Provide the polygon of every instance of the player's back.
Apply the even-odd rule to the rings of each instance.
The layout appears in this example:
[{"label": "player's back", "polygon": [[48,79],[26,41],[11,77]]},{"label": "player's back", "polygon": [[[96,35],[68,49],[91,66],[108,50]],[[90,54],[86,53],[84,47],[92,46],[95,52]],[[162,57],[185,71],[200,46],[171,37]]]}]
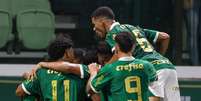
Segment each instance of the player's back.
[{"label": "player's back", "polygon": [[113,38],[119,33],[124,32],[128,32],[132,34],[132,38],[133,36],[135,41],[136,42],[135,47],[135,49],[133,53],[135,58],[141,58],[148,54],[153,54],[153,53],[155,54],[154,48],[152,46],[146,38],[143,31],[138,28],[131,25],[125,24],[123,24],[119,25],[121,24],[117,25],[108,33],[106,38],[108,43],[112,46],[116,43],[113,41],[109,41],[114,39],[110,39]]},{"label": "player's back", "polygon": [[53,70],[42,68],[37,71],[37,78],[39,81],[42,94],[43,98],[44,96],[44,101],[85,101],[86,94],[85,93],[85,88],[86,80],[82,79],[79,77],[72,74],[63,74],[59,72]]},{"label": "player's back", "polygon": [[[165,67],[165,68],[169,68],[174,69],[174,67],[172,63],[166,58],[155,51],[153,47],[150,43],[147,38],[147,35],[150,35],[148,34],[146,34],[144,30],[140,28],[132,26],[132,25],[125,24],[119,25],[121,24],[114,26],[114,28],[109,32],[108,33],[106,37],[106,41],[111,45],[109,46],[114,46],[115,42],[113,38],[119,33],[122,32],[130,32],[134,38],[136,43],[135,46],[135,50],[133,52],[133,56],[138,59],[141,59],[146,60],[154,63],[152,63],[157,70],[161,69]],[[151,36],[151,39],[153,39],[156,37]]]},{"label": "player's back", "polygon": [[170,59],[168,59],[157,52],[152,45],[151,43],[150,45],[151,40],[155,40],[155,37],[158,36],[151,33],[153,33],[152,31],[146,32],[147,31],[138,27],[136,27],[129,25],[122,25],[125,26],[132,32],[133,37],[135,37],[136,41],[136,47],[133,53],[135,57],[141,59],[151,62],[154,66],[156,70],[159,70],[165,68],[175,69],[173,64],[168,60]]},{"label": "player's back", "polygon": [[[110,84],[110,88],[108,92],[109,97],[107,98],[111,101],[148,101],[148,97],[147,92],[148,94],[148,88],[149,80],[152,79],[154,80],[156,77],[156,73],[154,69],[153,70],[153,65],[145,61],[136,59],[133,61],[118,61],[114,63],[110,66],[107,68],[111,68],[111,74],[114,78],[112,79]],[[148,70],[149,72],[149,73],[147,72]]]}]

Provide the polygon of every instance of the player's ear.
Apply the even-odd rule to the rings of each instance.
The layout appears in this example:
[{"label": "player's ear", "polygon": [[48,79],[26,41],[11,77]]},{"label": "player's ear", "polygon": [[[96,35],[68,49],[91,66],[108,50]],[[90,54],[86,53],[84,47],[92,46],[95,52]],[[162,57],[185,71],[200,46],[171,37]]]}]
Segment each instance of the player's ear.
[{"label": "player's ear", "polygon": [[118,44],[116,44],[115,47],[114,53],[117,54],[118,54],[119,48]]}]

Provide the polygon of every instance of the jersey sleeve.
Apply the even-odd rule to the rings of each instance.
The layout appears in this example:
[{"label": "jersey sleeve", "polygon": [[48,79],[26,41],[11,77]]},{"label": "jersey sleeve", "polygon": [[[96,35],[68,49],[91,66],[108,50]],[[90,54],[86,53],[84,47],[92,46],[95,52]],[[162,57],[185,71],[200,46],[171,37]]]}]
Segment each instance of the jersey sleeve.
[{"label": "jersey sleeve", "polygon": [[36,101],[37,100],[36,96],[30,95],[25,95],[22,100],[23,101]]},{"label": "jersey sleeve", "polygon": [[154,67],[151,63],[146,62],[145,66],[144,70],[145,68],[145,73],[147,74],[149,82],[152,82],[157,80],[157,76],[156,71]]},{"label": "jersey sleeve", "polygon": [[156,43],[157,39],[158,39],[159,31],[151,30],[147,29],[143,29],[145,36],[149,41],[149,42]]},{"label": "jersey sleeve", "polygon": [[80,64],[80,69],[81,77],[82,79],[87,78],[89,78],[90,75],[88,67],[86,65]]},{"label": "jersey sleeve", "polygon": [[[76,64],[67,62],[63,62],[63,64],[67,64],[69,66],[73,66],[71,68],[76,68],[76,70],[79,69],[80,71],[80,78],[85,79],[85,78],[89,78],[90,74],[89,73],[88,67],[86,65],[80,64]],[[69,73],[71,73],[70,71]],[[75,69],[73,69],[73,70],[74,70]]]},{"label": "jersey sleeve", "polygon": [[36,77],[31,80],[27,80],[23,81],[22,86],[22,88],[26,94],[31,95],[39,94],[40,90],[39,83],[38,79]]},{"label": "jersey sleeve", "polygon": [[105,86],[106,88],[106,85],[110,84],[112,78],[112,74],[110,68],[109,70],[110,66],[108,65],[105,66],[101,68],[101,69],[95,77],[93,77],[93,79],[91,81],[90,85],[92,89],[95,93],[99,93]]},{"label": "jersey sleeve", "polygon": [[109,45],[111,47],[111,51],[112,51],[116,50],[114,48],[116,42],[115,41],[115,36],[118,34],[116,33],[109,32],[109,34],[108,32],[105,40]]}]

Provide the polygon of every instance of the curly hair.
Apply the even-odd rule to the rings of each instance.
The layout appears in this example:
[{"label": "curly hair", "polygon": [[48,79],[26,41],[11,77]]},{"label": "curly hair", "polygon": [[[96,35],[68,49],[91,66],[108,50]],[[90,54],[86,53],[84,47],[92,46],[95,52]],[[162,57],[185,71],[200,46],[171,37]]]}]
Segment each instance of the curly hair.
[{"label": "curly hair", "polygon": [[74,55],[78,63],[83,63],[84,61],[84,57],[86,53],[87,52],[83,49],[81,48],[74,48]]},{"label": "curly hair", "polygon": [[50,59],[53,60],[57,60],[63,57],[64,54],[66,49],[71,48],[73,45],[73,43],[71,39],[62,35],[61,35],[57,36],[57,38],[52,42],[51,42],[48,48],[48,54]]}]

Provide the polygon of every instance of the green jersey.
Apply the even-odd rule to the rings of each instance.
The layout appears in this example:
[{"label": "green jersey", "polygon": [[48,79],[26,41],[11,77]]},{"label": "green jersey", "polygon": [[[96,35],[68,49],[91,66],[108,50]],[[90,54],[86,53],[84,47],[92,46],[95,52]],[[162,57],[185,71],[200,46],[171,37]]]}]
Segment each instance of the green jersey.
[{"label": "green jersey", "polygon": [[97,75],[92,79],[91,83],[91,87],[93,91],[97,92],[102,91],[100,92],[104,93],[104,97],[108,100],[106,101],[148,101],[148,84],[151,82],[156,80],[156,78],[157,78],[155,69],[154,69],[152,64],[146,61],[135,59],[132,57],[125,57],[121,58],[117,61],[111,64],[108,64],[101,68]]},{"label": "green jersey", "polygon": [[127,24],[123,25],[118,24],[117,22],[113,24],[112,28],[106,35],[106,40],[108,44],[112,47],[114,47],[115,43],[114,37],[119,33],[122,32],[128,32],[132,33],[133,38],[134,37],[136,44],[135,50],[133,52],[134,57],[140,59],[146,60],[150,62],[154,65],[155,69],[158,70],[165,68],[175,69],[173,64],[166,58],[161,55],[157,52],[155,51],[153,47],[149,42],[151,42],[155,43],[157,39],[158,35],[158,31],[151,30],[145,29],[140,29],[142,28],[132,26]]},{"label": "green jersey", "polygon": [[[41,94],[39,92],[39,90],[37,94],[32,94],[30,95],[26,94],[26,95],[22,97],[22,101],[37,101],[37,97],[40,97]],[[22,82],[27,83],[31,81],[27,79]]]},{"label": "green jersey", "polygon": [[23,101],[37,101],[37,100],[36,96],[30,95],[25,95],[22,100]]},{"label": "green jersey", "polygon": [[[63,74],[59,72],[53,70],[42,68],[38,70],[37,71],[37,77],[32,80],[27,81],[22,84],[23,87],[25,92],[27,92],[27,94],[38,94],[40,91],[44,101],[84,101],[86,97],[85,90],[85,88],[86,82],[89,76],[88,73],[86,66],[84,66],[84,65],[80,67],[81,75],[84,78],[82,79],[79,77],[72,74]],[[88,75],[85,75],[86,74]]]}]

